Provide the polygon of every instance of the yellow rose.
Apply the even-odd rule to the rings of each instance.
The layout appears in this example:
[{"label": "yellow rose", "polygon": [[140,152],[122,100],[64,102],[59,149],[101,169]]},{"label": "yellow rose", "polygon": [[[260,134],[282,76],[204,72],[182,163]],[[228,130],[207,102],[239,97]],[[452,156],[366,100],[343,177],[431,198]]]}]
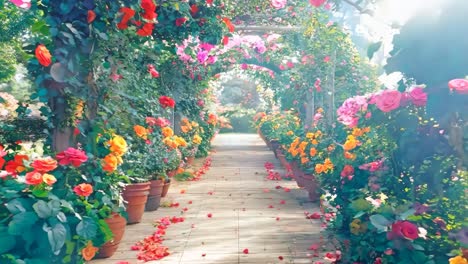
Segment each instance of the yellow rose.
[{"label": "yellow rose", "polygon": [[468,264],[468,263],[467,259],[462,256],[456,256],[456,257],[449,259],[449,264]]},{"label": "yellow rose", "polygon": [[110,146],[110,151],[114,153],[116,155],[120,156],[124,155],[127,150],[127,144],[124,138],[118,135],[114,135],[112,139],[108,141],[108,143]]},{"label": "yellow rose", "polygon": [[193,143],[198,145],[202,143],[202,139],[197,133],[193,138],[192,143],[193,141]]},{"label": "yellow rose", "polygon": [[43,182],[50,186],[52,186],[57,180],[53,175],[49,174],[43,174],[42,178]]}]

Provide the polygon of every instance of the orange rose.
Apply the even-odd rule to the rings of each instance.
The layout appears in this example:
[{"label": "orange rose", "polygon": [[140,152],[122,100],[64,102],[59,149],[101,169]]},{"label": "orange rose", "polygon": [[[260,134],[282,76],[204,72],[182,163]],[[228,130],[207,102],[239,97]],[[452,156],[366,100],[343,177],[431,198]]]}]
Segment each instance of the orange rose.
[{"label": "orange rose", "polygon": [[169,127],[166,127],[162,128],[162,134],[165,138],[173,136],[174,134],[173,130]]},{"label": "orange rose", "polygon": [[347,151],[344,153],[344,157],[347,159],[355,160],[354,159],[356,158],[356,154],[351,153]]},{"label": "orange rose", "polygon": [[135,125],[134,128],[134,130],[137,136],[145,140],[149,139],[147,138],[148,134],[148,130],[142,126],[138,125]]},{"label": "orange rose", "polygon": [[92,194],[93,190],[93,189],[92,185],[86,183],[82,183],[74,187],[74,191],[77,195],[87,197]]},{"label": "orange rose", "polygon": [[40,64],[45,67],[48,67],[51,63],[52,62],[51,57],[52,57],[49,51],[43,44],[39,44],[36,48],[35,53],[37,59]]},{"label": "orange rose", "polygon": [[49,174],[45,174],[41,176],[43,177],[42,178],[43,182],[50,186],[52,186],[57,180],[53,175]]},{"label": "orange rose", "polygon": [[85,261],[89,261],[94,258],[95,254],[98,252],[99,248],[93,246],[92,242],[90,241],[89,240],[87,244],[81,251],[82,256]]},{"label": "orange rose", "polygon": [[109,154],[104,158],[102,163],[103,169],[103,170],[108,172],[112,172],[116,170],[119,164],[119,158],[112,154]]},{"label": "orange rose", "polygon": [[57,168],[57,161],[54,159],[50,157],[46,157],[46,158],[37,159],[32,162],[31,167],[33,167],[36,171],[44,173],[47,172],[51,171]]},{"label": "orange rose", "polygon": [[325,166],[322,164],[316,164],[315,168],[315,172],[319,174],[324,172],[325,170]]}]

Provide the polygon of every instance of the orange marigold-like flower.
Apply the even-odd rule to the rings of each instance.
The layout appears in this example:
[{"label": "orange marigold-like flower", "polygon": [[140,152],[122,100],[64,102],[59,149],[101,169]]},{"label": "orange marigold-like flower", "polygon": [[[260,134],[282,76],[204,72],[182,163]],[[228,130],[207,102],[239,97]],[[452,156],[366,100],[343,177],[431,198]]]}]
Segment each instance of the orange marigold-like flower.
[{"label": "orange marigold-like flower", "polygon": [[325,166],[322,164],[316,164],[315,168],[315,172],[319,174],[323,173],[325,170]]},{"label": "orange marigold-like flower", "polygon": [[349,151],[355,149],[357,146],[358,142],[353,135],[349,135],[344,145],[343,146],[344,150]]},{"label": "orange marigold-like flower", "polygon": [[310,154],[309,152],[310,156],[312,156],[313,157],[317,155],[317,149],[315,148],[311,148],[310,150]]},{"label": "orange marigold-like flower", "polygon": [[98,252],[99,248],[93,246],[92,241],[88,241],[87,245],[81,250],[81,252],[82,256],[85,261],[89,261],[94,258],[95,254]]},{"label": "orange marigold-like flower", "polygon": [[356,154],[354,154],[350,152],[346,151],[345,153],[344,151],[344,157],[347,159],[354,160],[356,158]]}]

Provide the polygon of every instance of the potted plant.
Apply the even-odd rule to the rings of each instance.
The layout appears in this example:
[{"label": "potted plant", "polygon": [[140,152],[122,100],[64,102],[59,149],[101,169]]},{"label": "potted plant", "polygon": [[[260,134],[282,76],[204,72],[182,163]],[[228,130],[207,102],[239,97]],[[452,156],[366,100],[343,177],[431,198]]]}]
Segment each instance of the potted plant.
[{"label": "potted plant", "polygon": [[122,195],[126,203],[126,212],[128,215],[128,224],[139,223],[143,215],[148,197],[150,188],[150,180],[151,176],[144,165],[146,153],[144,153],[132,150],[126,156],[126,161],[122,167],[124,173],[128,180],[123,191]]},{"label": "potted plant", "polygon": [[145,207],[145,211],[154,211],[158,209],[160,205],[160,202],[163,189],[165,183],[168,178],[166,174],[166,164],[164,163],[166,148],[161,141],[157,141],[149,144],[147,146],[145,166],[147,170],[151,175],[150,182],[150,188],[147,202]]}]

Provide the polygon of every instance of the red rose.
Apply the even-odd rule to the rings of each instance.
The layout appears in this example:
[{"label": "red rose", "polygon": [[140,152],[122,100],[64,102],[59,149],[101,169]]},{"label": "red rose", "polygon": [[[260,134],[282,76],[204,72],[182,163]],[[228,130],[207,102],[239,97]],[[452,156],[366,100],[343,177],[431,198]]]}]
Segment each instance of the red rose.
[{"label": "red rose", "polygon": [[192,5],[191,6],[190,12],[192,16],[194,16],[198,13],[199,9],[197,5],[194,4]]},{"label": "red rose", "polygon": [[34,171],[26,173],[25,179],[25,183],[29,185],[38,185],[42,183],[43,181],[42,175],[40,172],[36,171]]},{"label": "red rose", "polygon": [[229,18],[222,18],[222,20],[226,25],[229,31],[230,33],[231,31],[231,33],[235,31],[235,27],[234,26]]},{"label": "red rose", "polygon": [[206,0],[207,5],[213,5],[213,0]]},{"label": "red rose", "polygon": [[87,18],[87,22],[90,23],[91,23],[95,20],[96,16],[96,13],[92,10],[88,10]]},{"label": "red rose", "polygon": [[144,13],[141,14],[142,17],[148,20],[152,20],[156,18],[157,16],[156,11],[155,13],[156,7],[156,6],[153,1],[154,0],[142,0],[141,2],[141,6],[143,10],[144,8]]},{"label": "red rose", "polygon": [[181,26],[188,20],[184,17],[181,18],[177,18],[175,22],[176,26],[180,27]]},{"label": "red rose", "polygon": [[229,37],[228,36],[224,36],[222,41],[224,46],[228,45],[229,41]]},{"label": "red rose", "polygon": [[466,79],[454,79],[449,82],[448,85],[451,91],[455,91],[461,94],[468,94],[468,80]]},{"label": "red rose", "polygon": [[349,165],[345,165],[341,173],[341,177],[345,178],[346,177],[350,180],[351,180],[353,175],[354,175],[354,170],[353,166]]},{"label": "red rose", "polygon": [[159,101],[162,107],[164,108],[171,107],[169,108],[174,108],[175,106],[175,101],[171,98],[167,96],[160,96]]},{"label": "red rose", "polygon": [[117,24],[118,29],[122,30],[128,28],[128,23],[131,18],[135,15],[135,11],[132,9],[127,7],[123,7],[118,11],[123,14],[121,21]]},{"label": "red rose", "polygon": [[396,109],[400,106],[400,101],[402,97],[402,93],[396,90],[385,90],[380,94],[376,95],[375,99],[377,108],[384,112],[389,112]]},{"label": "red rose", "polygon": [[57,168],[57,161],[50,157],[46,157],[48,158],[37,159],[34,161],[33,162],[31,165],[35,170],[43,173],[51,171]]},{"label": "red rose", "polygon": [[92,194],[93,190],[93,189],[92,185],[86,183],[82,183],[74,187],[74,191],[77,195],[87,197]]},{"label": "red rose", "polygon": [[424,92],[423,88],[420,87],[416,87],[410,91],[409,94],[410,97],[412,102],[415,106],[421,107],[426,105],[428,97],[427,93]]},{"label": "red rose", "polygon": [[146,117],[146,123],[150,126],[154,126],[165,127],[170,125],[170,121],[164,118],[160,117],[156,118],[152,117]]},{"label": "red rose", "polygon": [[146,23],[142,28],[138,29],[136,33],[140,36],[150,36],[152,33],[154,28],[154,24],[152,23]]},{"label": "red rose", "polygon": [[59,164],[62,165],[67,165],[71,164],[75,167],[79,167],[82,163],[86,162],[88,158],[85,152],[81,150],[73,148],[72,149],[71,147],[66,150],[58,154],[57,154],[56,158],[59,160]]},{"label": "red rose", "polygon": [[9,173],[13,175],[18,175],[16,174],[23,172],[25,169],[23,160],[29,160],[28,156],[26,155],[15,155],[14,159],[7,162],[5,166],[5,170]]},{"label": "red rose", "polygon": [[42,44],[41,44],[36,47],[35,54],[38,61],[42,66],[47,67],[52,63],[51,57],[52,59],[52,57],[48,49]]},{"label": "red rose", "polygon": [[408,221],[398,221],[394,223],[393,222],[391,232],[388,233],[387,236],[390,240],[403,237],[404,238],[411,240],[413,240],[419,237],[418,230],[417,226],[412,223]]}]

